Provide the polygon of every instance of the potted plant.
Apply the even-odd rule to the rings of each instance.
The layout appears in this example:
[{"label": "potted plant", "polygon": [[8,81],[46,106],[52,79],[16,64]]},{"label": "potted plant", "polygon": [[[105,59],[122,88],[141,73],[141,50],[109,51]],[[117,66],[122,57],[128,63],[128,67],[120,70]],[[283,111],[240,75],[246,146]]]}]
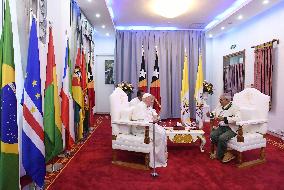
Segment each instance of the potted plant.
[{"label": "potted plant", "polygon": [[134,88],[132,84],[128,82],[122,81],[121,83],[117,84],[117,87],[121,88],[128,96],[129,101],[131,98],[131,93],[132,93]]}]

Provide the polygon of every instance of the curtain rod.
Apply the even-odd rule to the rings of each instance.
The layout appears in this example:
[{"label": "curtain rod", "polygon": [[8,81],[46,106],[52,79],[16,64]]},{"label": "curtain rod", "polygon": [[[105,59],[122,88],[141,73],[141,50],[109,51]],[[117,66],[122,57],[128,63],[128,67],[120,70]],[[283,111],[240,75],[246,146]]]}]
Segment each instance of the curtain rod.
[{"label": "curtain rod", "polygon": [[273,40],[262,44],[255,46],[250,47],[253,48],[258,48],[256,49],[261,48],[271,45],[269,44],[273,45],[274,42],[278,42],[276,43],[279,44],[279,39],[273,39]]},{"label": "curtain rod", "polygon": [[222,57],[227,58],[237,56],[243,54],[241,53],[245,53],[245,49],[241,51],[240,51],[227,55],[226,55]]}]

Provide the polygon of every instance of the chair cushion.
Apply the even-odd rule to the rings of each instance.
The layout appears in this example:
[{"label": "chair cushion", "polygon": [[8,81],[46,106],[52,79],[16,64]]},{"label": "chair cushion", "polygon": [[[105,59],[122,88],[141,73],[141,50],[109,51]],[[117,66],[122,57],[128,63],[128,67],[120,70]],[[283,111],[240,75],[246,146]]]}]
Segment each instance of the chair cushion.
[{"label": "chair cushion", "polygon": [[146,144],[144,142],[144,137],[140,136],[130,135],[123,134],[119,134],[116,139],[112,141],[112,147],[113,149],[117,149],[131,151],[139,152],[148,153],[152,150],[152,143]]},{"label": "chair cushion", "polygon": [[244,142],[237,142],[237,137],[232,138],[228,143],[228,148],[231,148],[240,152],[245,152],[243,151],[251,150],[259,148],[266,147],[266,139],[262,137],[264,136],[262,134],[256,133],[250,134],[252,133],[245,133],[244,136]]}]

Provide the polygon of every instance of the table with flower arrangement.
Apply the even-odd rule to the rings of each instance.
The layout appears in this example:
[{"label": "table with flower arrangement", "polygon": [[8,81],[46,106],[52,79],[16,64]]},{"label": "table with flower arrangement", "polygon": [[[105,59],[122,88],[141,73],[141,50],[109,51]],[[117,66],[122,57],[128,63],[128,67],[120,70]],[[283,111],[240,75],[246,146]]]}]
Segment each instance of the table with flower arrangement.
[{"label": "table with flower arrangement", "polygon": [[193,129],[188,127],[183,128],[185,129],[179,130],[173,129],[176,127],[164,127],[166,131],[167,136],[170,141],[174,143],[193,143],[197,141],[198,140],[200,140],[200,151],[204,153],[204,149],[203,148],[206,142],[206,140],[204,136],[205,132],[202,130]]}]

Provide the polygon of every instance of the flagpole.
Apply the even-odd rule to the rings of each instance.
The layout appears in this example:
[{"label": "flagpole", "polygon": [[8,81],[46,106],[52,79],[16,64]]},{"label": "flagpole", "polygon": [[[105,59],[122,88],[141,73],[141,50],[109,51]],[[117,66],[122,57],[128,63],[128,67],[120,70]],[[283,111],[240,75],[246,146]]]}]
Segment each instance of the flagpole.
[{"label": "flagpole", "polygon": [[155,161],[156,156],[155,151],[155,122],[152,123],[153,131],[153,144],[152,142],[153,146],[153,158],[154,162],[153,171],[151,174],[152,178],[153,176],[154,178],[159,176],[157,172],[156,171],[156,167],[155,163],[156,159]]}]

